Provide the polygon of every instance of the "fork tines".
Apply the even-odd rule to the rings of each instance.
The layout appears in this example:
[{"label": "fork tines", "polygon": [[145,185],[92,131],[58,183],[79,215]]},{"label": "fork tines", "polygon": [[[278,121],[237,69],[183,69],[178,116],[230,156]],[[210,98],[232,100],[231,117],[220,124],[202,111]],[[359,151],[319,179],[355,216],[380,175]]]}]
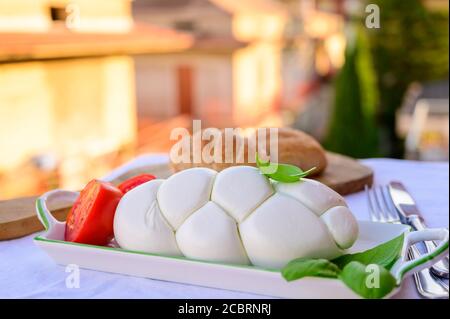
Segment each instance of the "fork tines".
[{"label": "fork tines", "polygon": [[389,195],[387,186],[373,186],[370,188],[366,184],[365,188],[369,209],[369,213],[372,221],[379,222],[396,223],[400,223],[400,219],[396,210]]}]

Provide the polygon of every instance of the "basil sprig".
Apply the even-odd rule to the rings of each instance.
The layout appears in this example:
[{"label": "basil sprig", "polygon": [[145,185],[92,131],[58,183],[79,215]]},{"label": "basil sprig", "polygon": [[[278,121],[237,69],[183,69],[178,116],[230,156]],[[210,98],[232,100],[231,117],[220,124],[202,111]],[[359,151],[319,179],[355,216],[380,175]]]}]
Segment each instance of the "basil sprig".
[{"label": "basil sprig", "polygon": [[391,292],[396,287],[396,281],[388,269],[382,266],[372,263],[370,269],[368,266],[356,261],[353,261],[347,264],[339,275],[339,279],[342,281],[351,289],[356,293],[361,296],[368,299],[377,299],[382,298]]},{"label": "basil sprig", "polygon": [[[396,281],[389,270],[399,257],[404,241],[404,235],[403,234],[391,240],[366,251],[354,254],[347,254],[330,261],[323,259],[308,259],[302,258],[296,259],[288,263],[281,271],[282,275],[287,281],[291,281],[306,277],[320,277],[335,278],[339,279],[343,282],[356,293],[365,298],[382,298],[391,292],[396,287]],[[371,283],[372,278],[376,279]]]},{"label": "basil sprig", "polygon": [[273,163],[269,161],[263,162],[259,157],[258,153],[256,153],[256,164],[262,174],[272,179],[280,182],[289,183],[296,182],[305,177],[309,175],[317,167],[314,167],[306,171],[304,171],[298,167],[294,165],[289,164]]},{"label": "basil sprig", "polygon": [[366,265],[372,264],[376,264],[384,267],[390,269],[400,255],[403,244],[404,235],[403,234],[394,239],[379,245],[373,248],[360,253],[350,254],[344,255],[333,260],[333,262],[341,268],[343,268],[351,262],[356,261]]},{"label": "basil sprig", "polygon": [[341,270],[338,266],[331,262],[325,259],[314,259],[298,258],[288,263],[282,270],[282,275],[287,281],[291,281],[299,279],[307,276],[314,277],[337,278]]}]

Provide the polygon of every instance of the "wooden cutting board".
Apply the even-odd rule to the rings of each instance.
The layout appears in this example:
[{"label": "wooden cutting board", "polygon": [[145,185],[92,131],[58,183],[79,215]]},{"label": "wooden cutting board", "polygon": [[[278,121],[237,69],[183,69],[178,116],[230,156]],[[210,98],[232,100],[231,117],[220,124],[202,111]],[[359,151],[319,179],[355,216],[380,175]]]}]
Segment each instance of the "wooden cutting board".
[{"label": "wooden cutting board", "polygon": [[[325,171],[321,175],[313,178],[327,185],[342,195],[353,193],[362,190],[366,184],[370,186],[373,181],[373,173],[371,169],[348,157],[333,153],[327,153],[328,161],[328,165]],[[0,201],[0,240],[6,240],[20,237],[43,230],[43,228],[36,215],[35,208],[35,201],[38,196],[32,196],[10,200]],[[159,164],[142,168],[130,170],[121,175],[112,181],[115,185],[127,179],[138,174],[145,173],[150,173],[162,178],[166,178],[172,174],[171,168],[166,164]],[[68,212],[71,207],[50,207],[50,209],[58,220],[64,221]]]}]

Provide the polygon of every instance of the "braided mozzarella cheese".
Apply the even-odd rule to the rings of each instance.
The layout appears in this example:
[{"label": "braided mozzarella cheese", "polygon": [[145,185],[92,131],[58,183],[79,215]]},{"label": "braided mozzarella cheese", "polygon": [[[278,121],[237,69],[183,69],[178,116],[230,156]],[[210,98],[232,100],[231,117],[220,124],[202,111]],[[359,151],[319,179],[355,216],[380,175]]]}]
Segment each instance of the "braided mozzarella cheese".
[{"label": "braided mozzarella cheese", "polygon": [[332,259],[342,254],[344,250],[352,246],[358,236],[357,222],[341,196],[323,184],[313,180],[305,179],[295,183],[285,183],[273,182],[260,173],[259,169],[249,166],[234,166],[219,172],[206,168],[192,168],[177,173],[165,180],[153,180],[137,187],[124,195],[117,208],[114,221],[114,232],[116,241],[122,248],[158,254],[184,256],[195,259],[238,264],[252,264],[263,267],[280,268],[294,258],[321,258]]}]

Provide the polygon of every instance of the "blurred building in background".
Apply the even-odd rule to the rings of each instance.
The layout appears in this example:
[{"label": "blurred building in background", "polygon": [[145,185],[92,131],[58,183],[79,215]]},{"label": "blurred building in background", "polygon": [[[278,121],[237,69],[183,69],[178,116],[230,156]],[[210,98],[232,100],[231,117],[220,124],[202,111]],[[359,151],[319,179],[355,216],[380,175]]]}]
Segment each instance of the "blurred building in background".
[{"label": "blurred building in background", "polygon": [[146,25],[134,24],[131,12],[131,0],[102,0],[98,1],[78,0],[1,0],[0,6],[0,197],[38,192],[44,187],[55,186],[77,188],[91,178],[102,175],[125,160],[134,155],[137,131],[134,62],[131,55],[136,53],[169,52],[185,49],[191,45],[191,38],[176,32]]},{"label": "blurred building in background", "polygon": [[309,0],[295,1],[261,0],[98,0],[5,0],[0,2],[0,173],[0,198],[37,193],[56,186],[77,189],[91,178],[100,176],[138,153],[168,151],[172,143],[169,139],[170,130],[175,127],[189,127],[193,118],[202,119],[204,125],[220,127],[229,126],[249,127],[290,125],[321,85],[320,77],[330,75],[341,63],[344,44],[342,33],[343,21],[339,11],[342,2]]},{"label": "blurred building in background", "polygon": [[411,84],[408,90],[403,103],[397,114],[397,123],[396,128],[399,136],[405,139],[405,158],[416,160],[431,161],[443,161],[448,160],[449,156],[449,85],[448,80],[422,84],[416,83]]},{"label": "blurred building in background", "polygon": [[[173,54],[143,55],[136,58],[137,104],[141,127],[139,138],[142,150],[153,151],[160,149],[167,151],[170,144],[161,145],[161,137],[168,137],[169,128],[194,118],[201,118],[204,125],[218,127],[237,126],[241,127],[276,126],[291,125],[300,112],[306,111],[309,98],[320,90],[322,77],[327,77],[342,65],[345,42],[343,34],[343,17],[341,13],[342,1],[323,1],[307,0],[297,1],[257,0],[188,0],[154,1],[136,0],[133,4],[134,20],[152,23],[191,34],[195,39],[192,47],[185,51]],[[313,126],[312,133],[322,134],[326,124],[320,109],[316,109],[323,124]]]},{"label": "blurred building in background", "polygon": [[[364,27],[365,0],[35,0],[0,0],[0,198],[39,193],[54,187],[78,189],[91,179],[106,174],[109,170],[136,155],[149,152],[167,152],[173,143],[169,138],[172,127],[185,127],[189,129],[193,119],[201,119],[203,126],[252,128],[260,126],[291,126],[304,130],[323,142],[330,131],[330,122],[342,124],[348,134],[331,133],[351,147],[353,141],[345,141],[350,136],[365,144],[357,126],[347,126],[339,115],[350,113],[350,124],[362,119],[357,107],[365,101],[357,101],[355,111],[349,110],[347,100],[336,103],[335,96],[358,99],[358,78],[373,80],[370,91],[365,87],[361,90],[378,99],[372,115],[380,141],[370,154],[403,157],[402,145],[406,144],[407,158],[448,160],[448,130],[443,129],[448,121],[448,96],[443,98],[425,84],[419,95],[412,85],[404,100],[405,92],[412,82],[429,83],[436,80],[448,80],[448,33],[442,26],[448,27],[448,0],[372,0],[380,7],[382,28],[370,31]],[[365,44],[368,54],[350,83],[337,87],[335,79],[349,59],[345,59],[350,21],[357,23],[370,40]],[[353,156],[364,157],[373,156],[363,152]],[[356,90],[341,90],[350,87]]]},{"label": "blurred building in background", "polygon": [[183,53],[146,56],[138,57],[136,61],[137,71],[137,100],[140,114],[156,118],[168,118],[182,114],[202,119],[205,125],[209,125],[222,127],[236,125],[255,125],[270,114],[275,113],[280,103],[281,86],[282,48],[284,44],[284,32],[288,19],[287,9],[275,0],[239,0],[174,0],[170,1],[135,1],[134,6],[135,17],[137,21],[151,22],[192,34],[195,39],[194,45]]}]

